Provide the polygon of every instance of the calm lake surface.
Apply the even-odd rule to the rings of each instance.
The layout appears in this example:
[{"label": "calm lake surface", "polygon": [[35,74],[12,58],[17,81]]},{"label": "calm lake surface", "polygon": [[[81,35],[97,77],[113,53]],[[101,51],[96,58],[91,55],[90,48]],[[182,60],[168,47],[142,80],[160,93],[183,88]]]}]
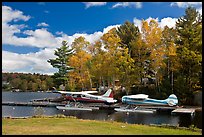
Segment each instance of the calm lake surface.
[{"label": "calm lake surface", "polygon": [[[98,120],[107,121],[115,121],[128,123],[133,124],[167,124],[175,126],[185,127],[189,127],[192,123],[193,124],[198,128],[202,129],[202,113],[195,113],[195,117],[188,114],[180,115],[162,114],[154,113],[156,114],[146,113],[133,113],[117,112],[108,110],[104,110],[82,111],[77,111],[69,110],[65,111],[59,110],[54,107],[42,107],[20,106],[9,106],[3,105],[2,108],[2,117],[10,116],[15,117],[23,117],[37,115],[42,114],[52,116],[50,115],[63,114],[69,116],[76,116],[77,118],[84,119]],[[38,92],[2,92],[2,102],[8,102],[6,101],[15,102],[28,102],[34,99],[51,98],[60,97],[61,95],[56,93]]]}]

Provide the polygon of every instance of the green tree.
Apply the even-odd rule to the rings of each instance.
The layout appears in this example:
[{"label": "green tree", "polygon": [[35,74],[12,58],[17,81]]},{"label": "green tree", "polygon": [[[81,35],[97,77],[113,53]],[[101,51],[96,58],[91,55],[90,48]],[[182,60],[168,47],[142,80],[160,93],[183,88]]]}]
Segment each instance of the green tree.
[{"label": "green tree", "polygon": [[51,77],[47,77],[45,80],[46,84],[48,87],[48,89],[52,89],[54,85],[53,79]]},{"label": "green tree", "polygon": [[32,83],[34,82],[30,81],[28,83],[28,90],[32,90]]},{"label": "green tree", "polygon": [[15,78],[11,80],[11,84],[13,88],[18,89],[20,88],[21,80],[20,78]]},{"label": "green tree", "polygon": [[28,83],[26,79],[24,79],[21,81],[20,88],[22,91],[26,91],[28,88]]},{"label": "green tree", "polygon": [[37,91],[38,89],[38,84],[36,83],[32,83],[32,91]]},{"label": "green tree", "polygon": [[179,59],[176,52],[177,48],[177,44],[176,46],[175,41],[177,38],[177,33],[175,29],[174,28],[170,28],[167,26],[165,26],[162,32],[162,44],[165,48],[165,52],[164,61],[166,65],[166,67],[162,69],[163,73],[163,78],[161,86],[162,90],[166,96],[167,96],[175,92],[174,87],[174,82],[178,72],[179,66],[180,68]]},{"label": "green tree", "polygon": [[41,86],[41,90],[45,91],[48,90],[46,81],[43,80],[41,83],[42,83]]},{"label": "green tree", "polygon": [[131,52],[134,51],[134,47],[135,49],[134,45],[130,44],[132,41],[136,40],[139,35],[139,31],[138,27],[135,26],[134,23],[132,23],[128,21],[127,20],[124,24],[119,27],[118,26],[117,33],[121,40],[120,45],[121,43],[121,46],[128,49],[128,54],[132,57],[134,57],[134,54]]},{"label": "green tree", "polygon": [[202,89],[201,85],[202,75],[202,17],[196,9],[192,7],[188,7],[185,12],[185,14],[182,18],[181,16],[176,23],[176,29],[179,37],[178,38],[176,43],[178,44],[177,52],[181,66],[180,73],[182,76],[184,80],[180,80],[186,83],[181,84],[186,85],[184,89],[183,89],[178,92],[182,92],[182,96],[188,98],[186,101],[187,104],[191,104],[192,102],[193,93],[195,90]]},{"label": "green tree", "polygon": [[48,61],[53,67],[58,68],[58,72],[54,73],[53,79],[54,78],[55,78],[55,82],[56,80],[58,86],[62,84],[66,85],[67,80],[67,76],[66,76],[69,71],[73,69],[71,67],[67,65],[67,62],[69,58],[73,53],[73,49],[68,47],[67,44],[69,44],[65,41],[63,41],[61,47],[56,49],[54,55],[55,55],[58,57],[54,59],[49,59]]}]

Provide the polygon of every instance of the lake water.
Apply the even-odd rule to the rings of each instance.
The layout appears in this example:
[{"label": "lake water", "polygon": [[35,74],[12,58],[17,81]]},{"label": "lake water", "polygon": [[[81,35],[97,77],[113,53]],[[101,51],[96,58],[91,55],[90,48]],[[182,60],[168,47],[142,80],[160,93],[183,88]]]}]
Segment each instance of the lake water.
[{"label": "lake water", "polygon": [[[193,116],[187,114],[181,115],[177,115],[154,113],[155,114],[147,113],[133,113],[117,112],[109,110],[104,110],[82,111],[77,111],[69,110],[65,111],[59,110],[54,107],[42,107],[20,106],[9,106],[3,105],[2,108],[2,117],[10,116],[15,117],[23,117],[37,115],[41,114],[50,116],[58,114],[63,114],[69,116],[75,116],[78,118],[82,119],[86,119],[107,121],[115,121],[128,123],[133,124],[167,124],[175,126],[185,127],[189,127],[192,123],[193,124],[198,128],[202,129],[202,113],[195,113],[195,116],[191,117]],[[60,97],[60,94],[55,93],[39,92],[2,92],[2,102],[8,102],[6,101],[15,102],[28,102],[34,99],[51,98]]]}]

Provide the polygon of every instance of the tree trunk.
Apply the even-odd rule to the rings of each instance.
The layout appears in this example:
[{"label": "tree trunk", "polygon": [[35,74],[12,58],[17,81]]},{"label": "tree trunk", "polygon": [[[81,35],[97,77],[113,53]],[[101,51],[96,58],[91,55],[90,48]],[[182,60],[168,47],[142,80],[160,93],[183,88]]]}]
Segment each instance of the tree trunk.
[{"label": "tree trunk", "polygon": [[173,94],[173,70],[171,73],[171,90]]}]

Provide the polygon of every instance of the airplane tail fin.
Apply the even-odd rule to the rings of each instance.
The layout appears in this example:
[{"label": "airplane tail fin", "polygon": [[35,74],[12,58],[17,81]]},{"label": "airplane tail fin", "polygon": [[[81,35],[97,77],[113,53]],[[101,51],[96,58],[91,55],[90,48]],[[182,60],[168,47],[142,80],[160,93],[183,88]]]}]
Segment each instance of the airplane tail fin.
[{"label": "airplane tail fin", "polygon": [[174,106],[178,104],[178,100],[176,95],[172,94],[166,99],[169,106]]},{"label": "airplane tail fin", "polygon": [[101,96],[106,97],[114,98],[113,97],[113,93],[111,89],[108,89],[104,95]]}]

